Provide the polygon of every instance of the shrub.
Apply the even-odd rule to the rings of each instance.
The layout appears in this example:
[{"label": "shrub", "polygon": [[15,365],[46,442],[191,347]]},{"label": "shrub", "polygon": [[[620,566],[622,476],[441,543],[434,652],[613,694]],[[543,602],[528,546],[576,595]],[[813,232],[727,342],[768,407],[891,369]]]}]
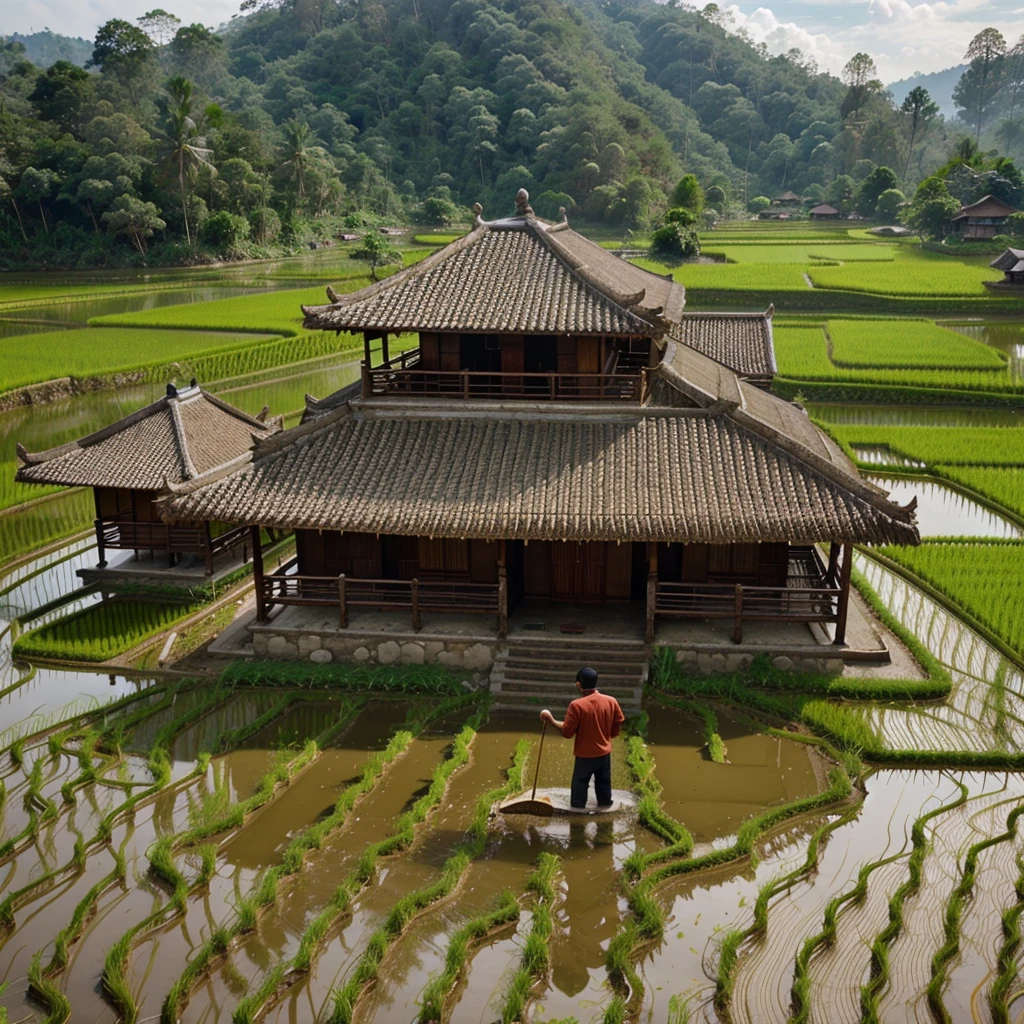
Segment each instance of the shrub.
[{"label": "shrub", "polygon": [[219,252],[233,252],[249,236],[250,224],[244,217],[222,210],[211,215],[203,222],[200,232],[201,240]]},{"label": "shrub", "polygon": [[747,204],[747,208],[750,213],[757,214],[768,209],[771,205],[771,200],[766,196],[754,196]]}]

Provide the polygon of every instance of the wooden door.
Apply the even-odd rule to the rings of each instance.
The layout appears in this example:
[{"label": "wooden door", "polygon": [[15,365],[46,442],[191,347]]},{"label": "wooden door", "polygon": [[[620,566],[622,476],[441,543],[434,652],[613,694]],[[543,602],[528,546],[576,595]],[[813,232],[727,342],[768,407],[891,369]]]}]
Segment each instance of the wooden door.
[{"label": "wooden door", "polygon": [[600,543],[553,542],[552,547],[552,581],[551,594],[552,600],[578,602],[601,602],[604,597],[605,573],[605,545]]},{"label": "wooden door", "polygon": [[595,542],[578,545],[581,570],[580,575],[580,589],[577,600],[590,603],[602,601],[604,597],[605,581],[606,547],[604,543]]},{"label": "wooden door", "polygon": [[[596,338],[579,338],[577,345],[577,372],[581,375],[597,374],[601,372],[600,357],[600,341]],[[595,378],[581,376],[579,381],[580,395],[589,398],[596,398],[600,396],[600,391]]]}]

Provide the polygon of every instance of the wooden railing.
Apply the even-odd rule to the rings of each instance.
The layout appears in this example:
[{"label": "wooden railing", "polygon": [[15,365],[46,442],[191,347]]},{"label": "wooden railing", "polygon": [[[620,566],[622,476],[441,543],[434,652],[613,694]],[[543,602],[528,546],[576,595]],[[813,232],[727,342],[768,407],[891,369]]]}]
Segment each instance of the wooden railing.
[{"label": "wooden railing", "polygon": [[399,365],[400,356],[381,366],[372,368],[363,366],[363,397],[389,395],[430,395],[459,399],[498,399],[521,400],[641,402],[646,395],[647,379],[646,369],[636,373],[548,373],[426,370]]},{"label": "wooden railing", "polygon": [[347,628],[350,609],[365,608],[382,611],[398,610],[410,612],[413,630],[420,631],[424,612],[496,615],[500,636],[507,627],[507,586],[503,573],[498,583],[488,584],[438,580],[356,579],[343,574],[336,577],[308,576],[293,573],[296,563],[294,558],[274,573],[263,576],[262,589],[264,608],[268,612],[275,604],[338,607],[340,628]]},{"label": "wooden railing", "polygon": [[192,554],[206,559],[208,573],[212,571],[213,558],[237,546],[248,544],[248,526],[236,527],[216,536],[212,535],[208,524],[192,525],[132,520],[129,512],[105,517],[94,521],[101,564],[107,549],[164,552],[170,555]]},{"label": "wooden railing", "polygon": [[733,641],[741,643],[744,621],[837,622],[841,589],[837,587],[766,587],[737,584],[701,584],[656,582],[654,613],[656,617],[671,618],[732,619],[734,625]]}]

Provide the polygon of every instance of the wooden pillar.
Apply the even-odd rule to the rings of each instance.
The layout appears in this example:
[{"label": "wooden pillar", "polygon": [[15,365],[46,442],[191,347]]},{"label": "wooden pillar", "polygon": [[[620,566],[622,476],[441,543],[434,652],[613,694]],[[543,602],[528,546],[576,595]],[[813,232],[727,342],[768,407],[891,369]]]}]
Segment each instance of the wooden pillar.
[{"label": "wooden pillar", "polygon": [[211,528],[209,520],[203,522],[204,532],[204,549],[206,568],[206,575],[209,576],[213,574],[213,550]]},{"label": "wooden pillar", "polygon": [[836,569],[841,546],[838,542],[830,542],[828,562],[825,578],[826,585],[831,585],[835,578]]},{"label": "wooden pillar", "polygon": [[96,488],[93,488],[94,496],[94,502],[96,515],[95,526],[97,542],[97,549],[99,557],[98,567],[102,568],[106,567],[107,563],[105,556],[103,520],[100,505],[99,493]]},{"label": "wooden pillar", "polygon": [[348,624],[348,614],[346,588],[346,578],[345,574],[340,574],[338,578],[339,612],[339,622],[340,628],[347,628]]},{"label": "wooden pillar", "polygon": [[734,619],[733,642],[738,644],[742,642],[743,590],[742,584],[736,584],[735,589],[735,596]]},{"label": "wooden pillar", "polygon": [[420,631],[422,625],[419,604],[419,583],[418,578],[412,578],[411,583],[412,623],[414,631]]},{"label": "wooden pillar", "polygon": [[253,568],[257,613],[256,621],[262,623],[267,621],[269,609],[264,590],[264,568],[259,525],[252,525],[250,529],[250,536],[253,554]]},{"label": "wooden pillar", "polygon": [[364,332],[364,362],[368,369],[371,365],[371,343],[368,331]]},{"label": "wooden pillar", "polygon": [[387,332],[384,332],[381,337],[382,356],[382,360],[385,365],[389,363],[390,359],[389,354],[389,336]]},{"label": "wooden pillar", "polygon": [[506,540],[502,538],[497,543],[498,589],[498,612],[497,631],[499,639],[503,639],[507,636],[508,628],[508,592]]},{"label": "wooden pillar", "polygon": [[854,550],[853,544],[849,542],[843,545],[843,555],[839,585],[840,592],[838,599],[834,645],[845,645],[850,583]]},{"label": "wooden pillar", "polygon": [[658,562],[657,555],[657,542],[648,542],[648,557],[649,569],[647,579],[646,606],[645,644],[653,644],[655,636],[655,624],[658,574],[657,569]]}]

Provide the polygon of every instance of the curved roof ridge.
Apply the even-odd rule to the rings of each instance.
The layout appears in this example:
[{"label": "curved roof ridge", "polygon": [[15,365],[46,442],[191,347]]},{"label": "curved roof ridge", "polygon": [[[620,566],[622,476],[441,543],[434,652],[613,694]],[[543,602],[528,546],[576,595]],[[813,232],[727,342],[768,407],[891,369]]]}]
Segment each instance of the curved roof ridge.
[{"label": "curved roof ridge", "polygon": [[[197,471],[191,456],[187,435],[181,415],[177,398],[172,398],[168,395],[167,402],[170,411],[174,434],[181,460],[182,475],[184,479],[191,479],[198,475]],[[170,481],[165,473],[165,483]]]}]

